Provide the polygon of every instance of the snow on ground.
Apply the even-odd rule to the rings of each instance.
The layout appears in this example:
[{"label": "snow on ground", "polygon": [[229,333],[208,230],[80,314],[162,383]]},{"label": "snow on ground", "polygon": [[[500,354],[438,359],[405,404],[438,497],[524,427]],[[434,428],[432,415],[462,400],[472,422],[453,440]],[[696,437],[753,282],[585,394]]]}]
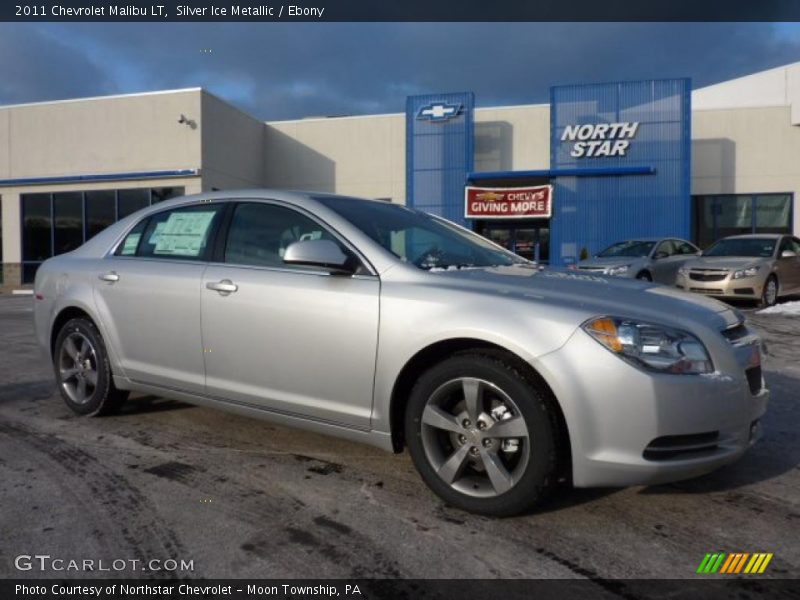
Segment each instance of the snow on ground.
[{"label": "snow on ground", "polygon": [[757,311],[757,314],[763,315],[766,314],[775,314],[791,316],[800,316],[800,301],[791,301],[781,304],[777,304],[771,307]]}]

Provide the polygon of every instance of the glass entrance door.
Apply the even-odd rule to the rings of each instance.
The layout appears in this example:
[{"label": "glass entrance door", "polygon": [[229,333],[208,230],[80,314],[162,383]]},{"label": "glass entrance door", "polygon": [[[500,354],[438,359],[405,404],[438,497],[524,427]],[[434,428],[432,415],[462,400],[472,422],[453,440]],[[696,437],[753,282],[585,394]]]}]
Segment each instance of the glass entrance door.
[{"label": "glass entrance door", "polygon": [[528,223],[516,225],[510,224],[489,223],[479,230],[481,234],[496,243],[529,260],[536,260],[538,250],[538,262],[547,264],[549,260],[549,249],[550,233],[548,224],[540,226],[532,226]]}]

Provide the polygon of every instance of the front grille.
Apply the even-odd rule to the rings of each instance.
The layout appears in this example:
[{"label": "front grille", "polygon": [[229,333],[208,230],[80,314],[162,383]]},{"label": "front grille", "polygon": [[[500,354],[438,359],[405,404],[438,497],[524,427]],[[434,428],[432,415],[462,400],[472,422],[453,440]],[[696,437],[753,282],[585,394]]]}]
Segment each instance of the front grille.
[{"label": "front grille", "polygon": [[762,390],[762,373],[761,366],[759,365],[747,369],[745,371],[751,394],[756,395]]},{"label": "front grille", "polygon": [[696,434],[665,436],[654,439],[646,448],[643,453],[643,457],[648,460],[665,460],[714,451],[718,448],[719,434],[718,430]]},{"label": "front grille", "polygon": [[746,295],[754,295],[755,292],[754,292],[753,288],[735,288],[734,291],[735,294]]},{"label": "front grille", "polygon": [[697,281],[711,282],[715,282],[724,280],[727,276],[727,272],[721,271],[696,271],[692,270],[689,274],[690,279]]},{"label": "front grille", "polygon": [[690,287],[690,291],[699,293],[723,295],[724,293],[722,289],[718,288],[702,288]]}]

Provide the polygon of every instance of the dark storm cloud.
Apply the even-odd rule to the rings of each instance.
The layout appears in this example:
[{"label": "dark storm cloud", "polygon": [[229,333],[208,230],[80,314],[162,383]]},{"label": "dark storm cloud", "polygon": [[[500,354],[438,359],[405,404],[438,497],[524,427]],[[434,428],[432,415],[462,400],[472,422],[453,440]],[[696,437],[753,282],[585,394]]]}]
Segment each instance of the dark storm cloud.
[{"label": "dark storm cloud", "polygon": [[0,30],[0,103],[5,104],[43,100],[48,100],[113,93],[115,86],[104,71],[96,66],[83,52],[72,50],[43,30],[27,26],[15,26],[5,25]]},{"label": "dark storm cloud", "polygon": [[799,28],[780,34],[769,24],[322,24],[242,24],[55,25],[18,27],[16,42],[2,41],[2,67],[14,57],[12,82],[0,84],[0,102],[86,95],[103,91],[127,92],[202,85],[261,118],[274,119],[330,114],[359,114],[402,110],[405,95],[432,91],[475,90],[479,105],[524,103],[546,101],[550,84],[658,77],[691,76],[696,87],[800,59]]}]

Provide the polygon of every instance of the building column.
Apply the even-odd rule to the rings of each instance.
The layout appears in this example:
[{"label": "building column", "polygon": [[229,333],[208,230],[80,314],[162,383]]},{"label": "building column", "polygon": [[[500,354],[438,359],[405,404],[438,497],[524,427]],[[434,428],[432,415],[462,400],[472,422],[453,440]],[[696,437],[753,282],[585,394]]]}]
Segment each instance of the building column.
[{"label": "building column", "polygon": [[0,201],[2,213],[2,266],[3,272],[2,287],[8,289],[18,287],[21,283],[21,240],[20,236],[21,226],[20,201],[18,191],[0,190]]}]

